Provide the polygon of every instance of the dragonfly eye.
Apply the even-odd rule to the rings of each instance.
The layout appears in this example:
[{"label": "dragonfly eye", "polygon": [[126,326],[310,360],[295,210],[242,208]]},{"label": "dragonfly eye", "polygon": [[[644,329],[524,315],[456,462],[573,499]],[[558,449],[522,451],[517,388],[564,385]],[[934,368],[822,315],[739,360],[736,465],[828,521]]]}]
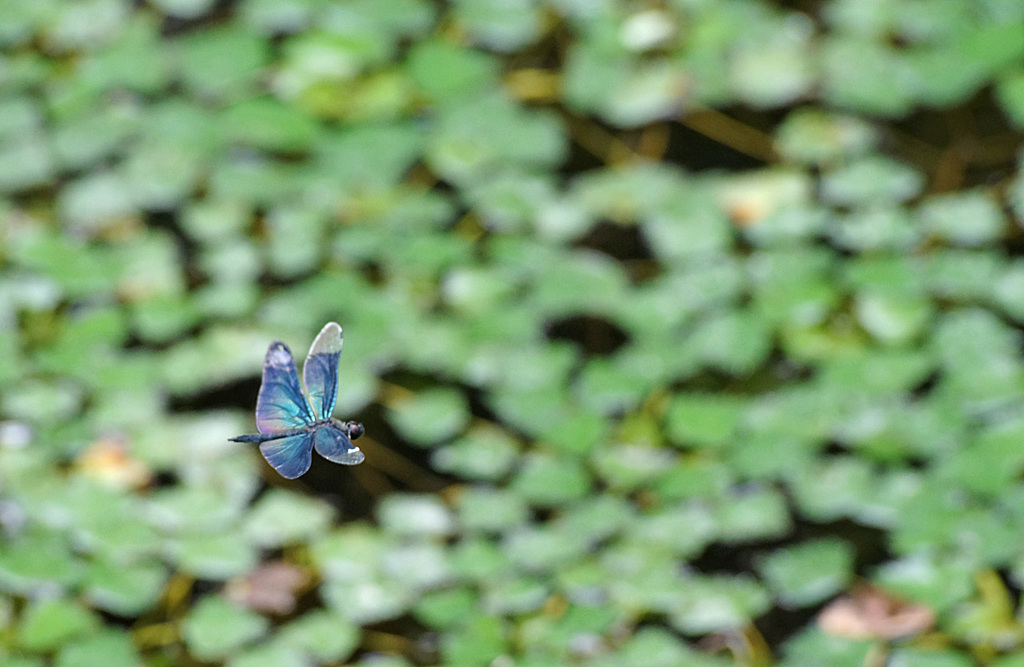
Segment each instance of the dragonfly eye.
[{"label": "dragonfly eye", "polygon": [[364,427],[358,422],[351,421],[347,423],[348,429],[348,436],[350,441],[354,441],[361,437],[365,432]]}]

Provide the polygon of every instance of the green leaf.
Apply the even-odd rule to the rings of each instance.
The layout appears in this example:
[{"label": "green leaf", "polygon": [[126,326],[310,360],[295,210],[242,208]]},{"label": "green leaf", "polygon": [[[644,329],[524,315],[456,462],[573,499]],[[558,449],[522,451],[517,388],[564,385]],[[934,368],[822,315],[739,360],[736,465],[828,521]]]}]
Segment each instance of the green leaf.
[{"label": "green leaf", "polygon": [[516,51],[526,46],[538,36],[541,28],[541,18],[539,9],[532,0],[456,0],[454,11],[454,17],[470,35],[473,39],[495,50],[504,51]]},{"label": "green leaf", "polygon": [[897,117],[907,114],[915,101],[912,72],[897,50],[881,42],[860,38],[832,35],[823,40],[821,57],[823,94],[825,100],[835,106],[874,115]]},{"label": "green leaf", "polygon": [[[949,610],[963,602],[976,592],[972,565],[947,556],[939,556],[932,554],[920,553],[893,559],[880,568],[876,577],[880,583],[890,590],[909,599],[921,602],[937,613]],[[944,529],[949,531],[950,525],[946,523]]]},{"label": "green leaf", "polygon": [[530,526],[516,529],[506,535],[502,548],[516,566],[530,572],[548,572],[564,566],[579,558],[581,554],[576,537],[565,529],[545,526]]},{"label": "green leaf", "polygon": [[409,52],[407,65],[409,73],[417,85],[428,95],[439,102],[444,102],[485,89],[496,84],[499,69],[496,61],[486,53],[435,39],[431,39],[416,43]]},{"label": "green leaf", "polygon": [[714,395],[676,394],[666,413],[666,426],[669,436],[680,445],[707,448],[719,448],[727,445],[734,436],[745,407],[745,401],[738,397],[723,395]]},{"label": "green leaf", "polygon": [[304,614],[299,618],[285,625],[279,632],[278,641],[282,644],[303,653],[321,663],[345,661],[359,645],[360,635],[357,628],[331,612],[326,610],[314,610]]},{"label": "green leaf", "polygon": [[854,554],[846,542],[830,539],[804,542],[796,546],[774,552],[762,561],[760,568],[767,583],[778,595],[781,603],[790,607],[800,607],[815,604],[845,588],[852,574]]},{"label": "green leaf", "polygon": [[311,556],[324,578],[354,581],[372,578],[385,549],[382,536],[365,525],[352,525],[326,534],[311,544]]},{"label": "green leaf", "polygon": [[132,644],[130,635],[120,630],[111,629],[84,640],[71,644],[65,645],[58,654],[54,663],[56,667],[92,667],[99,664],[115,667],[136,667],[143,663]]},{"label": "green leaf", "polygon": [[91,1],[61,6],[60,10],[49,14],[50,21],[46,26],[46,39],[55,46],[58,51],[68,51],[78,49],[88,50],[107,41],[122,28],[128,13],[128,8],[115,0],[91,0]]},{"label": "green leaf", "polygon": [[821,665],[821,667],[846,667],[852,665],[861,665],[871,658],[873,643],[869,640],[853,640],[825,634],[817,625],[811,625],[784,644],[784,659],[780,664],[784,667],[797,667],[808,664]]},{"label": "green leaf", "polygon": [[770,330],[766,322],[753,310],[735,310],[711,315],[702,321],[693,336],[692,343],[699,351],[707,364],[732,374],[741,375],[751,372],[764,361],[771,348]]},{"label": "green leaf", "polygon": [[944,462],[936,473],[941,478],[950,480],[973,493],[985,496],[996,497],[1008,490],[1024,468],[1024,454],[1018,446],[1024,436],[1024,420],[1014,419],[993,424],[981,430],[976,437],[965,442]]},{"label": "green leaf", "polygon": [[510,557],[492,538],[485,536],[463,539],[452,551],[452,567],[461,579],[482,584],[493,580],[498,577],[512,576],[513,568]]},{"label": "green leaf", "polygon": [[447,507],[438,499],[428,495],[392,494],[379,503],[377,512],[381,526],[386,533],[404,536],[447,536],[454,530],[454,519]]},{"label": "green leaf", "polygon": [[[683,558],[695,557],[716,538],[718,528],[711,510],[704,502],[683,502],[670,505],[660,510],[634,518],[625,525],[625,531],[631,540],[640,544],[648,544],[657,549],[665,549]],[[686,530],[677,530],[680,525],[686,526]]]},{"label": "green leaf", "polygon": [[4,658],[4,663],[5,667],[44,667],[51,663],[45,662],[43,658],[33,659],[35,658],[7,656],[4,652],[0,652],[0,657]]},{"label": "green leaf", "polygon": [[671,499],[708,498],[721,494],[729,485],[734,473],[720,461],[693,457],[678,460],[659,481],[657,488],[660,493]]},{"label": "green leaf", "polygon": [[890,203],[906,201],[918,195],[924,186],[924,179],[917,171],[890,158],[879,155],[867,155],[826,173],[822,183],[822,198],[835,205],[856,206],[876,205],[883,202]]},{"label": "green leaf", "polygon": [[771,598],[760,586],[750,579],[742,576],[720,576],[716,577],[695,577],[688,580],[684,595],[679,596],[675,602],[675,609],[670,619],[672,625],[687,634],[699,634],[743,625],[762,613],[769,606]]},{"label": "green leaf", "polygon": [[464,531],[471,533],[477,531],[491,531],[496,532],[525,523],[528,516],[528,509],[521,495],[505,488],[499,489],[483,486],[476,486],[465,489],[458,498],[459,521]]},{"label": "green leaf", "polygon": [[898,478],[893,481],[894,490],[885,486],[883,481],[873,474],[870,463],[862,459],[846,456],[829,461],[817,461],[797,468],[797,473],[793,476],[792,489],[801,511],[821,522],[832,521],[842,517],[850,517],[869,525],[889,526],[901,512],[895,511],[893,503],[904,500],[907,493],[912,493],[917,489],[912,479]]},{"label": "green leaf", "polygon": [[927,350],[911,349],[864,349],[833,357],[821,366],[819,378],[823,386],[830,386],[847,390],[862,392],[867,395],[880,396],[910,391],[935,371],[937,360]]},{"label": "green leaf", "polygon": [[642,627],[628,638],[609,659],[607,663],[599,661],[595,664],[626,664],[645,665],[649,667],[672,667],[683,664],[695,667],[710,667],[725,666],[716,657],[691,649],[673,633],[661,627]]},{"label": "green leaf", "polygon": [[438,590],[425,594],[417,604],[413,611],[417,618],[430,626],[445,629],[455,624],[468,620],[469,615],[476,611],[477,593],[465,587]]},{"label": "green leaf", "polygon": [[62,189],[58,199],[58,209],[63,220],[68,224],[90,235],[122,218],[130,217],[138,212],[132,193],[123,177],[112,173],[94,172],[68,185]]},{"label": "green leaf", "polygon": [[551,166],[561,161],[565,153],[566,146],[560,122],[553,116],[546,113],[523,110],[501,95],[488,95],[478,99],[442,109],[438,119],[438,129],[430,135],[426,158],[428,163],[439,175],[459,183],[473,183],[499,168]]},{"label": "green leaf", "polygon": [[[152,497],[146,509],[147,519],[161,530],[174,534],[192,531],[223,531],[233,524],[243,509],[238,502],[231,502],[223,491],[200,485],[180,485],[158,491]],[[180,436],[185,434],[171,430],[170,434]]]},{"label": "green leaf", "polygon": [[773,107],[784,106],[803,95],[815,82],[817,59],[810,57],[812,31],[808,25],[795,21],[780,20],[753,39],[742,41],[730,61],[731,85],[740,99],[757,107]]},{"label": "green leaf", "polygon": [[179,538],[169,546],[169,557],[181,569],[204,579],[223,580],[240,575],[253,567],[256,562],[256,554],[253,546],[238,532],[227,532],[218,534],[185,535]]},{"label": "green leaf", "polygon": [[316,535],[322,534],[330,525],[334,514],[331,507],[315,499],[282,490],[272,489],[263,495],[248,513],[244,525],[244,533],[254,544],[266,548],[270,548],[306,540]]},{"label": "green leaf", "polygon": [[975,664],[974,660],[963,653],[947,650],[926,650],[900,647],[894,650],[891,655],[891,659],[896,664],[906,665],[910,667],[970,667]]},{"label": "green leaf", "polygon": [[541,579],[537,578],[518,577],[506,579],[497,579],[486,582],[486,586],[482,600],[482,606],[489,614],[498,615],[516,615],[525,614],[539,610],[548,598],[551,592],[548,585]]},{"label": "green leaf", "polygon": [[581,464],[574,459],[553,457],[539,453],[533,453],[525,457],[522,467],[512,483],[512,490],[530,503],[545,506],[555,506],[568,501],[585,496],[589,491],[591,485],[589,477]]},{"label": "green leaf", "polygon": [[428,446],[451,438],[461,432],[469,422],[470,416],[462,392],[453,388],[440,387],[421,391],[407,399],[397,401],[388,410],[389,419],[402,436],[422,446]]},{"label": "green leaf", "polygon": [[0,192],[7,193],[42,185],[52,178],[55,172],[53,161],[42,140],[36,135],[29,135],[0,144]]},{"label": "green leaf", "polygon": [[924,299],[866,293],[856,295],[855,310],[859,323],[875,338],[885,344],[897,345],[907,343],[920,334],[929,323],[933,315],[933,307],[930,301]]},{"label": "green leaf", "polygon": [[180,296],[163,295],[136,303],[132,309],[133,320],[136,330],[141,338],[148,341],[165,342],[172,340],[197,324],[200,315],[194,302]]},{"label": "green leaf", "polygon": [[143,93],[154,94],[166,86],[169,76],[169,65],[165,50],[160,43],[158,20],[150,14],[135,13],[129,23],[106,48],[93,54],[83,69],[83,78],[98,90],[106,90],[122,88]]},{"label": "green leaf", "polygon": [[127,567],[115,565],[101,560],[90,563],[83,578],[83,597],[96,607],[123,616],[131,616],[139,614],[150,608],[158,600],[169,574],[164,564],[149,562],[134,563]]},{"label": "green leaf", "polygon": [[953,61],[949,60],[950,47],[944,43],[940,45],[924,45],[908,50],[901,60],[906,66],[908,76],[912,79],[917,97],[923,102],[933,106],[946,105],[951,106],[956,103],[963,103],[986,82],[986,74],[983,64],[961,51],[962,57]]},{"label": "green leaf", "polygon": [[1024,318],[1024,262],[1012,261],[997,278],[993,289],[996,302],[1013,318],[1018,321]]},{"label": "green leaf", "polygon": [[480,216],[482,223],[490,229],[508,232],[523,230],[529,223],[540,215],[540,211],[555,200],[556,194],[555,185],[550,179],[533,174],[515,170],[508,170],[496,174],[491,178],[479,181],[466,190],[467,197]]},{"label": "green leaf", "polygon": [[769,321],[789,322],[799,326],[807,326],[822,323],[837,303],[839,296],[829,277],[829,269],[834,260],[830,254],[804,251],[781,250],[763,251],[751,257],[749,266],[755,285],[759,312]]},{"label": "green leaf", "polygon": [[473,429],[450,445],[436,450],[431,457],[432,463],[439,469],[471,479],[490,481],[498,479],[507,473],[518,458],[518,446],[515,440],[505,431],[487,427]]},{"label": "green leaf", "polygon": [[840,246],[854,251],[882,250],[910,250],[921,241],[922,231],[915,218],[905,209],[885,206],[871,206],[861,209],[857,209],[844,216],[836,216],[835,224],[829,231],[831,238]]},{"label": "green leaf", "polygon": [[560,452],[570,455],[586,455],[593,451],[596,447],[607,439],[609,427],[608,420],[604,417],[592,412],[581,412],[564,419],[553,425],[544,433],[543,440],[550,444]]},{"label": "green leaf", "polygon": [[583,501],[567,509],[555,524],[558,529],[572,535],[581,545],[596,544],[618,533],[635,519],[632,505],[615,497],[606,495]]},{"label": "green leaf", "polygon": [[231,99],[245,94],[255,82],[263,67],[269,59],[270,44],[257,34],[235,24],[229,24],[198,31],[192,31],[177,44],[177,65],[182,78],[188,87],[199,94]]},{"label": "green leaf", "polygon": [[23,614],[18,634],[20,645],[29,651],[40,652],[54,650],[83,635],[93,634],[101,625],[99,619],[88,610],[68,599],[59,598],[50,600],[33,602]]},{"label": "green leaf", "polygon": [[269,625],[268,621],[256,613],[239,608],[218,595],[207,595],[193,605],[182,627],[182,635],[191,654],[202,661],[208,661],[229,656],[240,647],[254,641],[265,633]]},{"label": "green leaf", "polygon": [[487,662],[504,653],[507,646],[503,624],[501,620],[495,617],[481,614],[472,618],[462,627],[447,633],[442,637],[442,649],[446,662],[453,664],[478,664]]},{"label": "green leaf", "polygon": [[215,0],[154,0],[154,4],[161,8],[166,13],[177,18],[188,19],[194,19],[204,14],[213,7]]},{"label": "green leaf", "polygon": [[844,267],[847,282],[852,290],[864,290],[903,298],[920,296],[924,293],[926,284],[926,273],[921,261],[915,258],[897,254],[885,253],[883,254],[866,254],[847,262]]},{"label": "green leaf", "polygon": [[122,164],[119,173],[133,193],[133,199],[141,208],[156,209],[167,209],[178,206],[186,199],[203,175],[202,152],[196,148],[188,149],[172,145],[166,140],[155,139],[144,142],[136,147]]},{"label": "green leaf", "polygon": [[832,162],[844,157],[859,154],[872,148],[878,138],[878,133],[869,123],[854,116],[837,114],[824,110],[812,108],[803,108],[792,111],[785,119],[776,134],[777,149],[790,160],[812,164],[820,164]]},{"label": "green leaf", "polygon": [[606,444],[595,451],[591,461],[599,478],[603,480],[616,490],[629,489],[634,490],[643,488],[664,474],[666,469],[673,463],[676,457],[673,451],[663,447],[646,444],[622,443],[620,444]]},{"label": "green leaf", "polygon": [[[962,49],[967,60],[976,61],[982,66],[991,71],[996,71],[1010,65],[1018,63],[1024,52],[1024,37],[1010,25],[997,21],[982,23],[979,27],[970,26],[957,32],[956,48]],[[1020,19],[1020,12],[1017,8],[1016,13]]]},{"label": "green leaf", "polygon": [[1024,663],[1024,655],[1017,653],[1005,656],[996,659],[991,663],[992,667],[1021,667]]},{"label": "green leaf", "polygon": [[1019,68],[1008,72],[999,79],[996,88],[996,96],[1005,114],[1018,129],[1024,129],[1024,69]]},{"label": "green leaf", "polygon": [[987,301],[991,298],[993,287],[1005,270],[1003,258],[988,251],[957,249],[950,249],[933,253],[926,268],[930,291],[945,299],[968,302]]},{"label": "green leaf", "polygon": [[653,388],[652,378],[648,378],[641,372],[638,364],[630,363],[624,354],[613,358],[599,358],[588,361],[581,371],[576,386],[578,398],[585,408],[603,414],[612,414],[632,411],[641,404],[646,394]]},{"label": "green leaf", "polygon": [[319,127],[315,121],[300,111],[283,104],[272,98],[263,97],[242,101],[226,110],[221,118],[221,126],[225,135],[229,141],[267,150],[292,153],[306,151],[312,148],[318,137]]},{"label": "green leaf", "polygon": [[65,538],[61,535],[53,532],[36,530],[14,539],[6,539],[0,547],[0,588],[25,595],[42,590],[52,590],[54,586],[62,587],[71,585],[80,579],[81,571],[81,562],[73,556]]},{"label": "green leaf", "polygon": [[336,580],[325,583],[321,588],[321,593],[328,606],[336,613],[354,625],[366,625],[398,617],[407,612],[415,600],[415,593],[404,584],[387,579],[373,579],[359,580]]},{"label": "green leaf", "polygon": [[233,656],[225,663],[226,667],[260,667],[266,665],[273,665],[283,667],[304,667],[309,664],[301,652],[282,642],[271,642],[243,650],[241,653]]},{"label": "green leaf", "polygon": [[960,193],[930,197],[923,202],[919,210],[924,229],[928,230],[940,237],[958,245],[977,246],[996,240],[1005,230],[1005,222],[998,206],[985,192],[976,190]]},{"label": "green leaf", "polygon": [[784,499],[779,493],[769,489],[750,489],[740,493],[734,493],[728,502],[719,506],[717,513],[718,528],[721,538],[726,541],[739,542],[760,539],[781,537],[791,528],[791,521]]}]

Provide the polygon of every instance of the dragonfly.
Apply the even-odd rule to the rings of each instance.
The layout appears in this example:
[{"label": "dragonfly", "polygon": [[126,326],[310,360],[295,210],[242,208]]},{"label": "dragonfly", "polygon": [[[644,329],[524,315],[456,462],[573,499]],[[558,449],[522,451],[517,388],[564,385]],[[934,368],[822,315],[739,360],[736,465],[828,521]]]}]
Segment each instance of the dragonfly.
[{"label": "dragonfly", "polygon": [[326,459],[339,464],[354,465],[361,463],[366,456],[352,443],[364,434],[363,425],[353,421],[344,422],[332,417],[337,395],[339,358],[343,342],[342,328],[336,322],[329,322],[322,329],[313,342],[303,367],[304,393],[299,381],[296,365],[290,350],[283,342],[275,341],[269,346],[263,366],[262,383],[257,397],[256,414],[257,433],[238,436],[229,440],[238,442],[259,443],[261,453],[272,467],[285,478],[294,479],[304,474],[311,466],[313,448]]}]

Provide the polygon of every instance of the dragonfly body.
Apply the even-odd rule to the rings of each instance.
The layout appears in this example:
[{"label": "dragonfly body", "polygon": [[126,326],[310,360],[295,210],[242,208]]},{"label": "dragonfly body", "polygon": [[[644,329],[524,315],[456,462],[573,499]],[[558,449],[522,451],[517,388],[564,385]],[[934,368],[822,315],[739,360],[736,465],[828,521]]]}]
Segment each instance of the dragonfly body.
[{"label": "dragonfly body", "polygon": [[322,427],[331,427],[343,431],[351,441],[358,439],[364,432],[364,428],[360,423],[352,421],[344,422],[334,418],[319,420],[307,426],[278,433],[266,433],[246,434],[228,439],[236,442],[259,443],[312,432]]},{"label": "dragonfly body", "polygon": [[302,389],[293,357],[288,347],[282,341],[270,344],[264,363],[262,382],[257,400],[256,417],[258,433],[239,436],[230,439],[237,442],[259,443],[261,452],[272,467],[285,477],[291,479],[301,476],[310,468],[313,448],[326,459],[349,466],[361,463],[365,458],[362,452],[351,443],[364,433],[362,425],[354,421],[343,422],[332,417],[337,391],[337,371],[342,342],[342,329],[336,322],[326,324],[313,343],[303,368],[303,375],[306,391]]}]

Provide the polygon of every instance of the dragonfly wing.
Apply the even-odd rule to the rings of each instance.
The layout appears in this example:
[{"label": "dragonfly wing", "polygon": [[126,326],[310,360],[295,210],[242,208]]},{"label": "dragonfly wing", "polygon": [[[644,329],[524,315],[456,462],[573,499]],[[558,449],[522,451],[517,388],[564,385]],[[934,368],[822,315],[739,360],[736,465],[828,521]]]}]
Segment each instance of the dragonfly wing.
[{"label": "dragonfly wing", "polygon": [[313,417],[308,403],[301,389],[294,360],[289,349],[284,343],[274,342],[268,349],[263,368],[262,384],[258,395],[256,411],[257,430],[261,433],[278,433],[302,427],[315,421]]},{"label": "dragonfly wing", "polygon": [[353,445],[349,438],[342,430],[329,426],[324,426],[317,430],[315,436],[315,446],[318,453],[325,458],[333,462],[348,465],[355,465],[360,463],[366,458],[360,449]]},{"label": "dragonfly wing", "polygon": [[260,451],[269,463],[279,474],[288,479],[294,479],[304,474],[309,468],[311,464],[314,437],[312,433],[304,433],[265,442],[260,445]]},{"label": "dragonfly wing", "polygon": [[325,325],[314,341],[304,364],[303,378],[316,419],[326,419],[330,417],[334,409],[337,393],[337,382],[338,364],[343,342],[342,328],[336,323],[332,322]]}]

